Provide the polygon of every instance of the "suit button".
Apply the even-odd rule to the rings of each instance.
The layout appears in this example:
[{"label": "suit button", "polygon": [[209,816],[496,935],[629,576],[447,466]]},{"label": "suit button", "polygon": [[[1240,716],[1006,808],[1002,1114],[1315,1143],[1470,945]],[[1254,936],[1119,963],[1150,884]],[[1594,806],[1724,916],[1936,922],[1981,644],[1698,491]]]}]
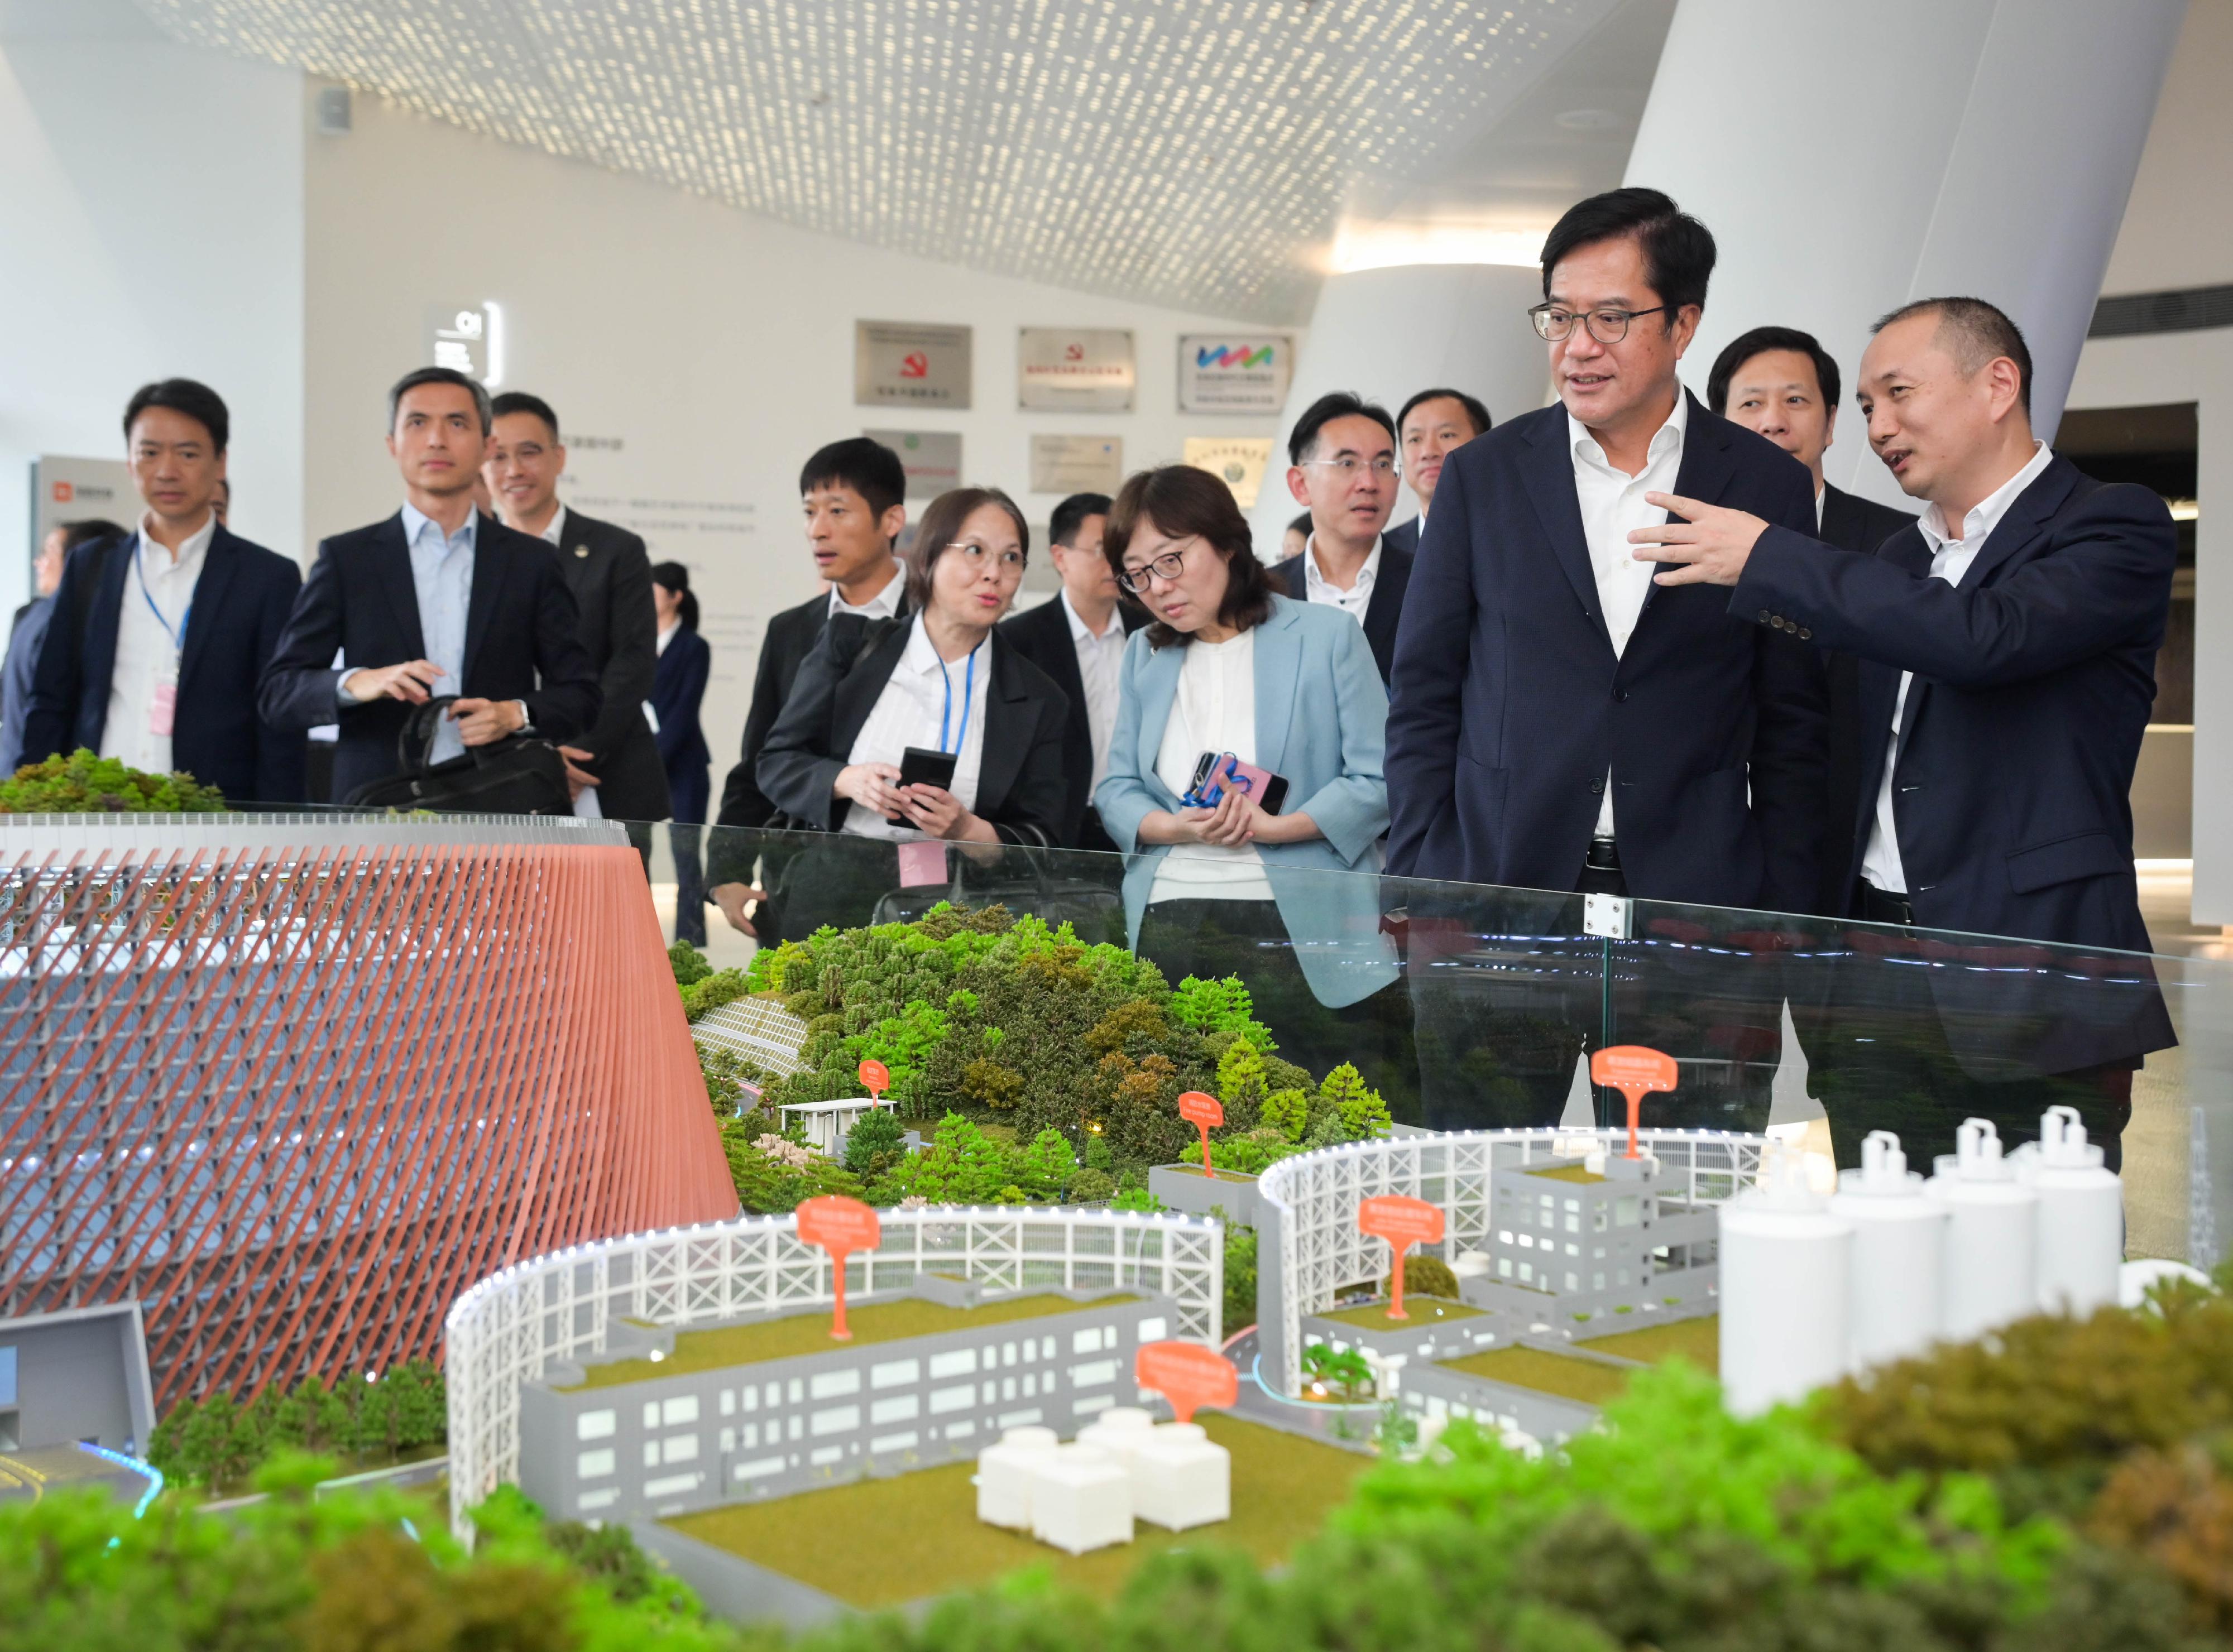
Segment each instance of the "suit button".
[{"label": "suit button", "polygon": [[1800,640],[1811,640],[1813,634],[1810,628],[1801,627],[1797,634]]},{"label": "suit button", "polygon": [[1616,703],[1626,703],[1629,699],[1629,691],[1623,689],[1616,689],[1613,693],[1613,698]]},{"label": "suit button", "polygon": [[1593,795],[1600,795],[1605,791],[1605,781],[1600,777],[1592,780],[1590,784],[1590,790]]},{"label": "suit button", "polygon": [[1770,623],[1772,617],[1770,611],[1763,609],[1758,612],[1758,621],[1764,625]]}]

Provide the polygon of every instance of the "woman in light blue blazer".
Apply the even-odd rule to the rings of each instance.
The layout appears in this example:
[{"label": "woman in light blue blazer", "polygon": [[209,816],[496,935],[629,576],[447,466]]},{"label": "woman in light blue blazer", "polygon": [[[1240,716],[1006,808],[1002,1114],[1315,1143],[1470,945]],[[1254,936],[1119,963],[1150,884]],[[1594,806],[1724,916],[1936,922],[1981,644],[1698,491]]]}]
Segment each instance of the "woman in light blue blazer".
[{"label": "woman in light blue blazer", "polygon": [[[1103,548],[1118,578],[1154,617],[1127,645],[1107,774],[1094,801],[1110,835],[1131,856],[1123,887],[1133,949],[1156,962],[1169,980],[1240,975],[1285,1055],[1319,1076],[1346,1059],[1368,1069],[1385,1052],[1388,988],[1400,974],[1393,946],[1380,929],[1379,848],[1390,816],[1382,766],[1387,697],[1362,628],[1343,610],[1276,595],[1253,549],[1247,524],[1225,483],[1206,471],[1174,465],[1133,475],[1111,508]],[[1275,813],[1234,786],[1214,810],[1182,803],[1203,753],[1233,755],[1287,782],[1285,800]]]}]

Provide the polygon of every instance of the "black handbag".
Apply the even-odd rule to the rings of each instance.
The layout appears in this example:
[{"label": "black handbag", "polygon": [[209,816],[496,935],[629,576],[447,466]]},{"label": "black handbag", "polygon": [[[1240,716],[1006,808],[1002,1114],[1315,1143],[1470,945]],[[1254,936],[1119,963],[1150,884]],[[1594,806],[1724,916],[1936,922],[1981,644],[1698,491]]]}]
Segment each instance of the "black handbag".
[{"label": "black handbag", "polygon": [[490,745],[466,748],[465,755],[438,764],[427,764],[440,718],[455,697],[442,697],[414,707],[398,736],[398,773],[355,787],[342,802],[353,807],[528,815],[572,815],[573,801],[563,755],[551,741],[518,734]]}]

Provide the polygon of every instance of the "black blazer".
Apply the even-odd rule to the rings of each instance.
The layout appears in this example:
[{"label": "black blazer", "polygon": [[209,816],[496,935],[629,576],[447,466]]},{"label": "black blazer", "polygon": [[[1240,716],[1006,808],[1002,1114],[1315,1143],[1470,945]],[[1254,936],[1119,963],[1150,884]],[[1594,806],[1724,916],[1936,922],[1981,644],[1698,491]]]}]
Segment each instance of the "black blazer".
[{"label": "black blazer", "polygon": [[597,673],[603,701],[594,724],[571,743],[594,754],[585,768],[596,776],[599,812],[607,818],[653,822],[666,818],[671,810],[666,771],[641,706],[652,695],[657,656],[656,623],[648,556],[642,538],[626,530],[567,509],[562,542],[552,553],[580,614],[580,640]]},{"label": "black blazer", "polygon": [[[830,597],[826,591],[769,620],[759,652],[752,696],[742,736],[739,758],[726,777],[717,823],[725,827],[759,828],[778,811],[757,784],[754,769],[768,736],[787,703],[801,666],[818,644],[830,615]],[[908,611],[902,597],[897,614],[903,615]]]},{"label": "black blazer", "polygon": [[[264,716],[276,726],[300,730],[339,722],[332,785],[335,797],[397,772],[397,739],[412,707],[387,698],[336,712],[335,687],[348,670],[384,667],[423,657],[426,650],[400,511],[394,517],[324,540],[262,679],[257,694]],[[438,684],[438,690],[466,697],[524,700],[536,733],[546,739],[570,740],[590,726],[601,704],[596,669],[578,638],[578,616],[549,546],[483,515],[478,520],[461,684]],[[342,671],[331,667],[337,649],[348,662]]]},{"label": "black blazer", "polygon": [[[906,618],[869,622],[850,616],[825,627],[824,637],[799,670],[788,700],[758,761],[758,789],[791,819],[828,832],[841,829],[852,804],[833,795],[831,786],[906,648],[914,623]],[[1062,749],[1071,707],[1062,691],[995,629],[992,639],[981,764],[973,812],[993,825],[1003,842],[1063,843],[1071,829]]]},{"label": "black blazer", "polygon": [[1423,517],[1415,517],[1386,530],[1383,535],[1383,542],[1390,548],[1401,550],[1409,555],[1416,556],[1422,530]]},{"label": "black blazer", "polygon": [[[1060,689],[1070,704],[1064,754],[1068,808],[1078,828],[1064,846],[1109,852],[1117,849],[1090,804],[1092,777],[1092,740],[1086,697],[1064,601],[1060,596],[1000,622],[999,633]],[[1116,610],[1127,637],[1147,623],[1147,615],[1133,602],[1120,601]]]},{"label": "black blazer", "polygon": [[710,789],[710,751],[700,722],[701,701],[710,675],[711,647],[695,631],[678,628],[657,659],[651,700],[659,722],[654,741],[664,769],[675,822],[688,823],[704,823]]},{"label": "black blazer", "polygon": [[[173,738],[174,766],[235,800],[299,803],[305,797],[305,755],[303,734],[258,717],[255,685],[272,656],[303,582],[295,562],[238,537],[219,524],[205,552],[180,657]],[[67,562],[34,675],[22,761],[29,762],[81,747],[98,751],[105,730],[122,603],[142,599],[133,573],[137,533],[78,548]],[[81,613],[86,619],[81,640],[75,619]]]},{"label": "black blazer", "polygon": [[[1380,565],[1364,620],[1364,629],[1384,685],[1390,681],[1395,657],[1396,636],[1415,563],[1414,555],[1383,535]],[[1275,589],[1296,601],[1308,602],[1305,560],[1311,553],[1306,550],[1302,555],[1283,560],[1268,570]]]},{"label": "black blazer", "polygon": [[[1726,598],[1708,586],[1651,587],[1625,650],[1617,658],[1602,615],[1579,512],[1565,408],[1556,405],[1509,420],[1451,454],[1438,480],[1436,538],[1422,542],[1397,642],[1385,765],[1392,817],[1387,870],[1401,875],[1572,891],[1584,863],[1611,768],[1623,869],[1631,894],[1642,898],[1802,911],[1814,900],[1826,698],[1820,659],[1792,638],[1729,617]],[[1676,491],[1810,532],[1815,525],[1812,478],[1800,464],[1760,437],[1709,413],[1693,399]]]},{"label": "black blazer", "polygon": [[[1888,731],[1884,725],[1864,728],[1859,659],[1850,653],[1833,651],[1825,655],[1828,708],[1826,790],[1818,862],[1818,893],[1812,911],[1826,916],[1843,916],[1852,896],[1850,868],[1854,863],[1856,821],[1860,818],[1861,777],[1872,741],[1880,756]],[[1889,537],[1914,523],[1913,514],[1825,485],[1820,518],[1820,539],[1847,551],[1873,555]],[[1875,793],[1870,792],[1868,814],[1872,817]]]},{"label": "black blazer", "polygon": [[[1762,535],[1728,605],[1733,619],[1762,630],[1773,625],[1859,657],[1862,725],[1890,731],[1902,671],[1915,673],[1903,717],[1894,775],[1894,807],[1902,864],[1917,922],[1929,927],[2140,953],[2151,946],[2137,901],[2129,788],[2155,693],[2154,663],[2165,626],[2177,554],[2175,531],[2162,500],[2139,485],[2099,484],[2059,457],[2011,504],[1956,587],[1930,576],[1927,542],[1913,525],[1885,542],[1875,556],[1829,556],[1807,536],[1775,528]],[[2047,1043],[2031,1059],[2050,1073],[2128,1057],[2174,1042],[2160,998],[2143,969],[2119,967],[2125,992],[2093,985],[2073,1011],[2036,1031]],[[1880,738],[1864,753],[1860,810],[1872,816],[1889,741]],[[1858,877],[1868,829],[1858,820],[1847,877]]]}]

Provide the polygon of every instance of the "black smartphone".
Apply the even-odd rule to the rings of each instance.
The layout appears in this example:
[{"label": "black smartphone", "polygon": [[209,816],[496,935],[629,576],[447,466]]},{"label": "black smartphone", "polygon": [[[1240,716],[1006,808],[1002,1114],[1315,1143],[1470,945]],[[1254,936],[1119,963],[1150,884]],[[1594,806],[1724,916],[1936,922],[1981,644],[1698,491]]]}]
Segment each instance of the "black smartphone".
[{"label": "black smartphone", "polygon": [[[897,787],[902,788],[917,784],[927,784],[951,791],[959,755],[932,749],[910,746],[904,749]],[[895,825],[909,825],[914,823],[902,817],[887,817]]]}]

